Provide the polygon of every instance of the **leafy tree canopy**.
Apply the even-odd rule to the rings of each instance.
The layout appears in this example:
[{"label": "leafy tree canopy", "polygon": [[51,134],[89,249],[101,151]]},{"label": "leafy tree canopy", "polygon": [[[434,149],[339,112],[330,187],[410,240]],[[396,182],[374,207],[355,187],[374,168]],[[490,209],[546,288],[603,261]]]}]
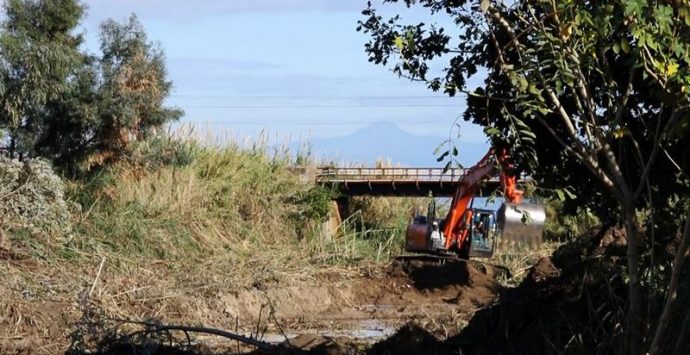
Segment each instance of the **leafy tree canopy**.
[{"label": "leafy tree canopy", "polygon": [[[627,234],[628,320],[625,325],[631,353],[639,353],[645,343],[652,352],[658,352],[668,335],[662,330],[667,326],[676,295],[673,282],[681,273],[683,262],[676,262],[687,250],[687,233],[680,243],[677,236],[688,207],[690,193],[688,175],[688,130],[690,124],[690,7],[687,1],[649,2],[643,0],[563,1],[546,0],[503,2],[487,0],[384,0],[383,3],[402,3],[409,7],[423,7],[436,16],[446,16],[453,25],[450,29],[422,23],[406,25],[400,16],[384,19],[370,2],[357,29],[371,36],[365,48],[371,62],[391,66],[398,75],[426,84],[432,90],[467,95],[468,107],[463,117],[482,126],[496,148],[509,148],[517,170],[529,172],[546,189],[578,191],[572,206],[589,206],[605,220],[625,225]],[[641,285],[657,282],[649,279],[661,274],[664,281],[660,292],[669,295],[661,316],[642,314],[643,299]],[[467,88],[472,75],[484,76],[484,83],[477,89]],[[439,72],[433,71],[440,63],[445,68]]]},{"label": "leafy tree canopy", "polygon": [[166,78],[165,59],[162,49],[148,41],[145,32],[136,17],[132,16],[123,24],[108,19],[101,26],[101,55],[92,55],[80,48],[84,40],[77,27],[84,14],[85,7],[79,0],[9,0],[4,5],[6,17],[0,28],[0,131],[13,154],[47,157],[72,173],[114,161],[127,151],[131,142],[145,138],[156,129],[181,116],[181,111],[165,107],[163,101],[169,95],[172,85]]}]

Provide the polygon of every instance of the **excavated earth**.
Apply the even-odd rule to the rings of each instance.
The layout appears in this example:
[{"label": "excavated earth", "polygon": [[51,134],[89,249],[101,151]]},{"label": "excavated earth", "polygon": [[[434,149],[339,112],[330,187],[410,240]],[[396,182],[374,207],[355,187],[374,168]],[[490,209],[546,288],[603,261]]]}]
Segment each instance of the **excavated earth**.
[{"label": "excavated earth", "polygon": [[[624,316],[620,300],[624,298],[626,289],[618,271],[626,236],[620,227],[593,230],[573,243],[565,244],[550,257],[539,260],[519,286],[512,288],[501,288],[495,281],[498,268],[473,262],[455,262],[435,263],[422,260],[397,260],[380,272],[344,280],[340,277],[324,275],[315,282],[253,290],[224,295],[221,301],[225,314],[238,320],[237,327],[247,335],[246,324],[253,322],[260,324],[261,314],[267,313],[265,300],[271,300],[269,321],[256,328],[259,338],[272,344],[263,349],[255,349],[212,337],[198,337],[193,347],[167,346],[160,342],[155,346],[118,340],[106,344],[98,354],[174,354],[199,355],[223,353],[278,354],[360,354],[375,355],[398,354],[556,354],[612,353],[625,348],[625,340],[618,331]],[[688,353],[690,342],[679,344],[680,353]]]},{"label": "excavated earth", "polygon": [[[253,337],[272,344],[284,344],[270,351],[294,353],[295,349],[312,353],[360,353],[374,344],[409,329],[414,340],[418,333],[434,339],[456,334],[469,320],[475,312],[493,303],[501,288],[494,278],[500,270],[488,265],[458,261],[412,260],[394,260],[386,267],[380,267],[373,272],[347,276],[325,272],[309,280],[287,281],[234,292],[225,292],[210,296],[193,294],[183,298],[150,297],[143,301],[134,297],[129,301],[118,301],[117,306],[122,317],[143,319],[154,318],[169,324],[200,324]],[[64,353],[69,346],[68,336],[77,321],[85,315],[84,307],[78,300],[61,297],[55,292],[54,297],[43,295],[42,301],[33,301],[34,295],[18,293],[6,285],[0,287],[0,330],[5,335],[0,337],[0,354],[49,354]],[[137,352],[137,345],[119,343],[111,334],[103,334],[104,343],[99,348],[102,354],[132,354],[137,353],[166,354],[247,352],[253,350],[221,337],[193,333],[193,344],[203,344],[203,348],[195,347],[195,352],[183,351],[178,347],[160,347]],[[15,263],[10,257],[0,262]],[[103,283],[115,283],[104,276]],[[92,331],[108,332],[104,327]],[[93,296],[100,292],[98,287]],[[103,300],[101,306],[108,306]]]},{"label": "excavated earth", "polygon": [[[299,285],[265,290],[253,290],[225,296],[223,301],[229,314],[258,315],[267,311],[264,305],[267,299],[273,300],[274,314],[271,323],[271,330],[260,336],[264,341],[286,345],[289,353],[296,348],[314,353],[358,353],[372,344],[395,335],[408,324],[415,324],[416,328],[436,337],[444,338],[457,333],[469,320],[476,311],[494,302],[501,287],[495,280],[495,276],[501,271],[493,266],[461,261],[433,261],[422,260],[395,260],[378,275],[352,279],[347,282],[323,280],[316,286]],[[204,343],[211,344],[214,340],[208,339]]]}]

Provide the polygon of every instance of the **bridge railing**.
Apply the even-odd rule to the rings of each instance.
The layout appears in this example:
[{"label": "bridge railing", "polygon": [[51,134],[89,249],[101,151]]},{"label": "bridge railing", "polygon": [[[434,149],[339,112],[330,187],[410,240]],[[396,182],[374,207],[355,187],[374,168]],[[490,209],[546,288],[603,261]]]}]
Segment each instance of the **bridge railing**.
[{"label": "bridge railing", "polygon": [[318,170],[316,177],[318,181],[325,182],[348,182],[365,181],[369,182],[374,181],[428,181],[451,182],[456,181],[464,174],[464,169],[458,168],[452,168],[445,171],[441,168],[349,168],[323,167]]}]

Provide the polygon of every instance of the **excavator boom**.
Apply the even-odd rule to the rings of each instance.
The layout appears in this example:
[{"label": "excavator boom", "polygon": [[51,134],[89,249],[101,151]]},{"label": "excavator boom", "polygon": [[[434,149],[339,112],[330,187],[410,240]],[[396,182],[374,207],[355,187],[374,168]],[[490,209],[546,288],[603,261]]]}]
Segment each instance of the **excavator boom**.
[{"label": "excavator boom", "polygon": [[[544,207],[540,205],[523,203],[523,192],[517,188],[517,177],[511,174],[513,169],[506,151],[496,154],[492,148],[475,166],[466,170],[459,182],[446,217],[437,221],[431,207],[427,217],[419,217],[408,227],[406,245],[408,251],[446,254],[453,251],[462,257],[477,256],[490,256],[499,236],[505,241],[512,241],[532,245],[540,243],[545,220]],[[483,181],[496,175],[500,177],[506,202],[497,211],[486,209],[472,208],[472,202]]]}]

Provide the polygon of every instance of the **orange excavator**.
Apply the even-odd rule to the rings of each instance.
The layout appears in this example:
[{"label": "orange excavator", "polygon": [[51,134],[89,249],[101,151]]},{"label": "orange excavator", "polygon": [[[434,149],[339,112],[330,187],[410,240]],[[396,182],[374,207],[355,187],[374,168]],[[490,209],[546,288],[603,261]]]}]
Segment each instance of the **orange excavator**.
[{"label": "orange excavator", "polygon": [[[439,255],[454,255],[466,259],[473,257],[490,257],[496,248],[499,239],[503,242],[515,242],[523,244],[533,245],[541,243],[545,220],[545,209],[542,205],[523,202],[523,192],[517,188],[517,177],[511,174],[512,166],[505,150],[498,154],[492,149],[475,165],[465,171],[460,179],[447,215],[444,219],[436,219],[436,205],[434,199],[429,205],[427,216],[417,216],[408,227],[406,235],[406,251]],[[473,208],[474,198],[479,191],[482,181],[498,176],[503,190],[505,201],[498,210],[489,208]]]}]

